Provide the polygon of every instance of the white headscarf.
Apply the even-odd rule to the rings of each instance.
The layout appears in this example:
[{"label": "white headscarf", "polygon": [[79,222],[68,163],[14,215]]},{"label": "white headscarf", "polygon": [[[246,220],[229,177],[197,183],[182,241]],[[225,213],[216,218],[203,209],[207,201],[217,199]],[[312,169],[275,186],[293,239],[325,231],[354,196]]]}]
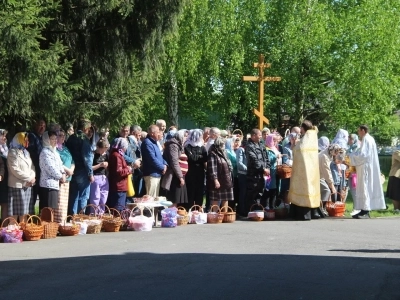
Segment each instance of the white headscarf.
[{"label": "white headscarf", "polygon": [[325,150],[329,145],[330,145],[329,140],[326,136],[322,136],[322,137],[318,139],[318,150],[321,151]]},{"label": "white headscarf", "polygon": [[203,131],[200,129],[192,129],[194,130],[190,130],[189,133],[188,137],[185,143],[185,146],[190,145],[193,147],[200,147],[204,145],[203,136]]},{"label": "white headscarf", "polygon": [[343,149],[347,149],[348,147],[348,141],[349,135],[348,131],[347,131],[343,129],[339,129],[337,133],[335,138],[332,140],[332,144],[337,144]]},{"label": "white headscarf", "polygon": [[42,144],[44,148],[48,148],[49,149],[53,152],[56,153],[56,147],[52,147],[50,143],[50,138],[48,132],[49,131],[45,131],[42,136]]}]

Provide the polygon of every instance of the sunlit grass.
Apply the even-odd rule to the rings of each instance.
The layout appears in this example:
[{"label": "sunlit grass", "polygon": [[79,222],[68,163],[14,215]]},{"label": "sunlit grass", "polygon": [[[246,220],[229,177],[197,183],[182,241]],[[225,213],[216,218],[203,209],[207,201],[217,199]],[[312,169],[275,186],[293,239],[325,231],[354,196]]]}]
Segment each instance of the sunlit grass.
[{"label": "sunlit grass", "polygon": [[[370,212],[370,216],[373,218],[388,217],[399,217],[400,215],[394,212],[393,204],[391,200],[390,199],[385,197],[385,201],[388,208],[388,209],[385,210],[373,211]],[[350,192],[349,191],[348,196],[346,202],[346,207],[345,216],[347,217],[351,217],[350,213],[353,211],[353,200]],[[384,194],[386,194],[387,185],[388,181],[388,177],[386,173],[386,178],[383,187]]]}]

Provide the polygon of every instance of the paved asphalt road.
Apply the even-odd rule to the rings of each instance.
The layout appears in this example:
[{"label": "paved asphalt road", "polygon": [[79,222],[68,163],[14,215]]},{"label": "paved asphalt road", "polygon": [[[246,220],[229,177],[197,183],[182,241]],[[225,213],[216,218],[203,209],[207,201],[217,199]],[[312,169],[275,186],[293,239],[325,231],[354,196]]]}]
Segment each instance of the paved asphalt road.
[{"label": "paved asphalt road", "polygon": [[308,221],[266,221],[262,222],[238,221],[232,224],[220,224],[190,225],[174,228],[156,228],[149,232],[126,232],[58,238],[18,244],[0,244],[0,299],[28,299],[32,300],[73,299],[277,299],[400,299],[400,235],[399,230],[400,218],[363,220],[343,219],[328,219]]}]

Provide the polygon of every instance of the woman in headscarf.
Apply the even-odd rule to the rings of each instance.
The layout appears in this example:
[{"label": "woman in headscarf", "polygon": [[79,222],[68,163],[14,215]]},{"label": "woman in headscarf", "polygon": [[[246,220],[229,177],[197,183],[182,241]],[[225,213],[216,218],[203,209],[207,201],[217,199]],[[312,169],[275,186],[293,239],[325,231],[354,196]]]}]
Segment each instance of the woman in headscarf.
[{"label": "woman in headscarf", "polygon": [[68,209],[69,189],[71,179],[74,172],[75,166],[72,156],[69,150],[65,145],[66,136],[66,132],[61,128],[58,133],[57,140],[57,151],[61,159],[64,171],[66,172],[66,181],[60,184],[59,196],[58,203],[58,207],[54,211],[54,216],[55,222],[62,222],[67,216]]},{"label": "woman in headscarf", "polygon": [[128,166],[124,158],[125,151],[128,147],[128,143],[127,139],[119,137],[115,139],[109,157],[108,165],[109,177],[109,192],[108,197],[107,204],[110,208],[114,208],[120,210],[124,208],[126,204],[126,195],[128,182],[127,179],[129,174],[132,174],[133,170],[130,166]]},{"label": "woman in headscarf", "polygon": [[39,183],[40,189],[39,188],[41,208],[50,207],[53,209],[58,209],[59,205],[58,201],[59,195],[60,182],[63,183],[66,181],[66,173],[64,170],[61,159],[56,149],[57,143],[57,133],[53,131],[45,131],[42,136],[42,141],[43,149],[39,156],[39,164],[41,171]]},{"label": "woman in headscarf", "polygon": [[[297,133],[294,132],[289,134],[288,138],[289,142],[284,145],[283,148],[282,159],[282,163],[291,167],[293,163],[293,154],[292,149],[295,145],[298,137]],[[283,200],[283,205],[280,205],[280,207],[286,207],[289,203],[288,198],[288,194],[290,186],[290,178],[284,178],[280,180],[281,184],[281,196]]]},{"label": "woman in headscarf", "polygon": [[182,204],[187,205],[188,201],[187,188],[185,184],[185,171],[183,171],[180,165],[179,160],[182,153],[184,153],[183,145],[185,141],[185,136],[186,130],[180,130],[175,133],[175,135],[164,144],[163,158],[167,162],[168,166],[166,173],[163,178],[162,187],[167,190],[166,196],[168,200],[172,202],[174,207],[178,204]]},{"label": "woman in headscarf", "polygon": [[217,137],[214,142],[209,149],[207,166],[207,187],[209,191],[209,195],[211,203],[211,205],[215,205],[219,206],[220,201],[222,207],[228,206],[228,201],[234,201],[232,178],[232,171],[230,162],[225,153],[225,141],[222,137]]},{"label": "woman in headscarf", "polygon": [[[349,170],[348,185],[353,201],[356,199],[357,176],[355,167],[349,166]],[[347,149],[346,154],[354,153],[358,150],[360,146],[359,139],[357,134],[350,134],[348,141],[349,148]],[[353,210],[350,215],[354,215],[360,212],[359,210]],[[388,186],[389,188],[389,184],[388,182]]]},{"label": "woman in headscarf", "polygon": [[8,185],[7,181],[8,181],[7,158],[8,152],[7,141],[6,134],[7,136],[7,131],[3,129],[0,129],[0,199],[1,217],[2,221],[7,217],[8,213]]},{"label": "woman in headscarf", "polygon": [[277,170],[278,160],[282,157],[277,147],[280,137],[273,133],[267,136],[265,142],[269,163],[270,161],[270,174],[267,178],[263,196],[262,199],[266,202],[262,204],[267,208],[265,209],[273,209],[275,206],[278,187],[277,176]]},{"label": "woman in headscarf", "polygon": [[[338,144],[331,143],[329,147],[319,153],[318,158],[319,156],[319,163],[320,185],[321,199],[324,209],[326,204],[329,199],[331,194],[337,193],[337,191],[333,177],[331,167],[332,159],[338,154],[341,148]],[[325,210],[322,210],[323,214],[326,215]]]},{"label": "woman in headscarf", "polygon": [[207,165],[207,152],[204,146],[203,135],[203,131],[200,129],[194,129],[189,132],[188,138],[185,143],[184,151],[188,159],[188,171],[185,177],[185,181],[187,186],[188,206],[187,208],[189,208],[195,204],[202,206],[203,204],[204,184],[205,176],[205,172]]},{"label": "woman in headscarf", "polygon": [[328,138],[325,136],[323,136],[318,139],[318,151],[322,151],[329,147],[330,143]]},{"label": "woman in headscarf", "polygon": [[332,141],[332,144],[336,144],[340,146],[341,149],[347,150],[348,146],[349,132],[343,129],[339,129],[335,137]]},{"label": "woman in headscarf", "polygon": [[8,175],[8,215],[17,219],[19,215],[21,222],[23,214],[34,214],[34,203],[32,187],[35,183],[35,168],[33,164],[29,153],[27,149],[29,143],[28,138],[28,134],[25,132],[19,132],[14,137],[10,145],[7,159]]}]

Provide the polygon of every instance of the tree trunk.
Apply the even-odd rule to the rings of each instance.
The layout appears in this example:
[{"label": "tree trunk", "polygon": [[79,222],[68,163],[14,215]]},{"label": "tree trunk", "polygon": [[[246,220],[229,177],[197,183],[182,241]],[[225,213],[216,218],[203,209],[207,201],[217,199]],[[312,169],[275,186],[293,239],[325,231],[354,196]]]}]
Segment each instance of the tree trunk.
[{"label": "tree trunk", "polygon": [[170,71],[170,81],[168,89],[168,95],[167,104],[168,114],[169,120],[171,125],[174,125],[178,127],[178,92],[177,81],[176,76],[174,71]]}]

